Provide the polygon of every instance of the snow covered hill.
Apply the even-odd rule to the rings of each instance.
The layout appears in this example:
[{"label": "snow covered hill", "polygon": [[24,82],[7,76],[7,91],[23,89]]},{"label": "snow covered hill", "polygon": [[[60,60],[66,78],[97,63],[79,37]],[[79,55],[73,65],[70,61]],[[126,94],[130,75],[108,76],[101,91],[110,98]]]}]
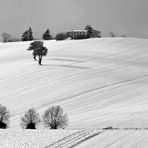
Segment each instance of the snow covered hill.
[{"label": "snow covered hill", "polygon": [[144,128],[148,127],[148,39],[124,38],[103,38],[101,39],[94,39],[74,41],[46,41],[44,45],[49,49],[48,56],[43,59],[43,65],[40,66],[33,60],[31,52],[26,50],[30,43],[31,42],[7,43],[0,43],[0,103],[7,106],[11,113],[11,121],[10,128],[20,128],[20,116],[24,114],[24,112],[30,108],[35,107],[41,114],[51,105],[60,105],[63,107],[69,118],[69,128],[90,128],[111,126],[114,127],[137,127]]},{"label": "snow covered hill", "polygon": [[[36,108],[41,115],[51,105],[61,105],[66,113],[68,114],[69,122],[69,129],[80,129],[102,128],[110,126],[120,128],[120,130],[106,131],[95,137],[79,145],[78,147],[89,147],[94,146],[94,148],[103,147],[133,147],[135,148],[148,146],[147,140],[148,134],[144,128],[148,128],[148,39],[124,38],[102,38],[100,39],[93,39],[74,41],[46,41],[44,45],[48,48],[49,51],[47,56],[43,60],[43,65],[39,67],[38,63],[33,60],[31,52],[26,50],[31,42],[5,43],[0,43],[0,104],[7,106],[11,113],[11,119],[10,126],[11,130],[0,131],[1,139],[1,146],[5,148],[7,143],[14,147],[13,139],[16,143],[17,146],[21,141],[25,147],[36,146],[49,146],[53,144],[57,145],[54,136],[59,140],[76,132],[77,131],[57,131],[57,133],[44,130],[31,131],[15,130],[13,129],[20,128],[20,117],[29,109],[33,107]],[[121,130],[124,128],[140,128],[143,130]],[[43,138],[44,140],[38,145],[37,141],[33,141],[37,138]],[[63,144],[71,144],[70,140],[67,142],[59,141]],[[20,133],[22,136],[20,140],[18,139]],[[48,136],[49,138],[54,140],[48,142]],[[61,137],[57,137],[59,133],[61,133]],[[24,137],[29,136],[28,141]],[[42,129],[42,126],[37,127]]]}]

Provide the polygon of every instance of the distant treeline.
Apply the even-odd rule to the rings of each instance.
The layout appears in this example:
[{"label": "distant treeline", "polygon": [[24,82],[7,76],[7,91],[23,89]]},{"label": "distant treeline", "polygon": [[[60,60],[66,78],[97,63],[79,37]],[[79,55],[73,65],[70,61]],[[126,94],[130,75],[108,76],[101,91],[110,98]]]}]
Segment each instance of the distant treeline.
[{"label": "distant treeline", "polygon": [[[66,32],[58,33],[54,38],[51,34],[51,33],[49,29],[45,30],[45,32],[43,33],[41,38],[44,40],[50,40],[54,39],[59,40],[64,40],[68,38],[71,39],[83,39],[101,37],[101,31],[95,30],[91,25],[87,25],[83,30],[74,30]],[[16,38],[12,37],[10,33],[7,33],[5,32],[1,34],[2,38],[2,40],[4,43],[7,42],[11,42],[26,41],[39,40],[33,36],[33,32],[31,27],[28,28],[30,29],[25,30],[21,36],[20,38]]]}]

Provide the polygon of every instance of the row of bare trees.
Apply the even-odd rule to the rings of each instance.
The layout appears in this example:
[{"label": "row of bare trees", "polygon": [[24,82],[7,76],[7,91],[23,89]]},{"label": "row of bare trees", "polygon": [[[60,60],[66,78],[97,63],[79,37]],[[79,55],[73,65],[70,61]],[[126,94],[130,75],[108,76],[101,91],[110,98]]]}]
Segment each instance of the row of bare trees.
[{"label": "row of bare trees", "polygon": [[[39,114],[34,108],[30,109],[26,112],[24,116],[21,117],[21,127],[24,129],[36,129],[37,125],[42,122],[43,122],[44,126],[51,129],[65,128],[68,124],[68,121],[67,114],[64,113],[63,109],[59,106],[51,106],[45,111],[42,117],[42,121]],[[10,113],[6,106],[0,105],[0,127],[1,129],[5,129],[8,128],[9,123]]]}]

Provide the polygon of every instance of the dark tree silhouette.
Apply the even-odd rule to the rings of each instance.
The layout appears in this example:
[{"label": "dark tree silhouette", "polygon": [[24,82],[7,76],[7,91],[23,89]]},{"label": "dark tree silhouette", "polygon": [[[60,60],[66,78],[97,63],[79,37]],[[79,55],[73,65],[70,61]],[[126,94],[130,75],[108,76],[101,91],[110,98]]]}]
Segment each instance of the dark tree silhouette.
[{"label": "dark tree silhouette", "polygon": [[66,125],[67,127],[68,121],[67,116],[68,115],[64,114],[63,109],[59,106],[51,106],[53,107],[49,107],[49,109],[47,109],[44,113],[43,117],[43,121],[45,126],[51,128],[49,129],[53,129],[64,128]]},{"label": "dark tree silhouette", "polygon": [[57,41],[61,41],[67,39],[68,37],[69,36],[65,33],[58,33],[55,37],[55,38]]},{"label": "dark tree silhouette", "polygon": [[21,127],[27,129],[36,129],[37,123],[38,125],[40,121],[39,114],[34,110],[36,109],[29,109],[23,117],[21,117]]},{"label": "dark tree silhouette", "polygon": [[43,42],[39,41],[35,41],[33,42],[32,42],[27,50],[33,50],[33,56],[34,60],[36,60],[36,56],[37,56],[34,51],[35,50],[36,50],[43,47]]},{"label": "dark tree silhouette", "polygon": [[87,34],[88,38],[92,37],[93,33],[93,29],[92,26],[88,25],[83,29],[87,30]]},{"label": "dark tree silhouette", "polygon": [[48,28],[44,33],[42,37],[43,40],[50,40],[51,39],[50,30]]},{"label": "dark tree silhouette", "polygon": [[28,40],[31,41],[33,40],[33,35],[31,27],[29,27],[28,34]]},{"label": "dark tree silhouette", "polygon": [[29,27],[29,29],[24,32],[21,38],[22,41],[32,41],[33,39],[33,35],[31,27]]},{"label": "dark tree silhouette", "polygon": [[0,103],[0,128],[5,129],[8,127],[9,122],[10,114],[6,107],[1,105]]},{"label": "dark tree silhouette", "polygon": [[42,62],[42,57],[47,55],[48,49],[47,48],[43,46],[43,42],[41,41],[36,41],[32,42],[27,50],[33,50],[33,54],[32,52],[34,60],[36,60],[37,55],[39,59],[38,62],[40,66]]}]

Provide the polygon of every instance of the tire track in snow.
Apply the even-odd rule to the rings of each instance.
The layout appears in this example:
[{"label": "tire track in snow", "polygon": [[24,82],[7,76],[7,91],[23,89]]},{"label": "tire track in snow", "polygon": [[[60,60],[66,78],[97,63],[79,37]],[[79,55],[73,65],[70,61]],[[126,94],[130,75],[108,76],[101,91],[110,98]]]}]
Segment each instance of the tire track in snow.
[{"label": "tire track in snow", "polygon": [[[97,91],[102,89],[115,86],[120,87],[116,85],[122,85],[127,83],[131,83],[131,82],[143,79],[148,77],[148,75],[144,75],[146,76],[143,76],[131,79],[127,80],[114,83],[107,85],[106,85],[99,87],[84,91],[81,92],[70,96],[68,97],[63,98],[59,100],[54,101],[53,103],[51,101],[51,105],[52,104],[59,102],[64,101],[62,100],[66,101],[65,100],[73,99],[73,98],[81,96],[87,94],[91,92]],[[109,90],[104,90],[99,93],[101,93]],[[39,108],[43,106],[46,106],[48,104],[44,105],[43,105],[39,107]]]}]

